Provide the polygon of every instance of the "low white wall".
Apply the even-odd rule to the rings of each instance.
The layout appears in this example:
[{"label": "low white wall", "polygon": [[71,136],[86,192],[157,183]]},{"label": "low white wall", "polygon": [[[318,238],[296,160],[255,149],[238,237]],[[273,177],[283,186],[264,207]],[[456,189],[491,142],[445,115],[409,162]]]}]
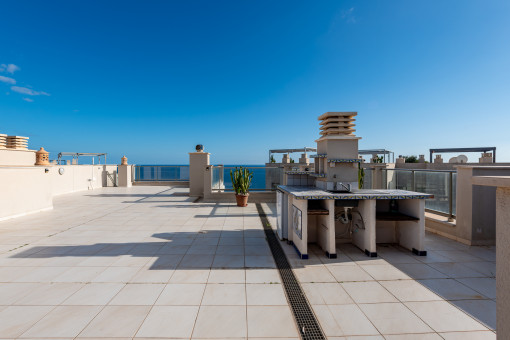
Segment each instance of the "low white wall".
[{"label": "low white wall", "polygon": [[[51,180],[51,187],[53,195],[57,195],[93,189],[105,186],[106,180],[106,171],[112,173],[118,169],[116,165],[61,165],[48,167]],[[59,172],[60,167],[64,169],[64,173],[60,176]]]},{"label": "low white wall", "polygon": [[45,172],[45,168],[35,167],[2,167],[0,170],[0,220],[8,218],[20,216],[25,214],[50,209],[52,209],[52,195],[50,175]]},{"label": "low white wall", "polygon": [[[58,195],[93,189],[103,187],[108,183],[106,171],[112,173],[118,169],[116,165],[58,165],[56,166],[7,167],[0,167],[0,220],[19,216],[53,208],[52,198]],[[58,172],[60,168],[64,169],[63,175]],[[44,171],[48,168],[48,172]]]}]

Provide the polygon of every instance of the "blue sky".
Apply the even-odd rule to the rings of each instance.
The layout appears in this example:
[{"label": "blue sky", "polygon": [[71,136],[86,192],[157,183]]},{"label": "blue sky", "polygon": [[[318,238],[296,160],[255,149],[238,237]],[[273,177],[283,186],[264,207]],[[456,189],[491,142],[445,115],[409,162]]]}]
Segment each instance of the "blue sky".
[{"label": "blue sky", "polygon": [[510,19],[510,1],[379,1],[5,1],[2,5],[0,65],[0,133],[30,136],[30,148],[46,147],[53,159],[59,151],[108,152],[110,161],[117,160],[125,153],[135,164],[187,164],[188,154],[200,142],[216,164],[259,164],[266,161],[268,149],[313,146],[318,134],[317,116],[327,111],[358,111],[357,135],[362,137],[360,148],[388,148],[397,154],[427,154],[429,148],[482,146],[497,146],[499,161],[510,161]]}]

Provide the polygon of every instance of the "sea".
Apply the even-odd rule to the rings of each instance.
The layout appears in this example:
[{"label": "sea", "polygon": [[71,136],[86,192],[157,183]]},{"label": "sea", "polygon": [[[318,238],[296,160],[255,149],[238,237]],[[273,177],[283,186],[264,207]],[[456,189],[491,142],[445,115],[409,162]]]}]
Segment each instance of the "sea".
[{"label": "sea", "polygon": [[[189,180],[189,165],[163,165],[143,164],[135,166],[135,180],[142,181],[184,181]],[[267,171],[264,165],[255,165],[251,164],[247,165],[239,165],[223,164],[223,174],[218,173],[220,168],[215,166],[213,169],[213,188],[219,188],[220,182],[220,178],[223,177],[223,185],[225,189],[232,189],[232,183],[229,171],[241,166],[246,168],[253,173],[251,189],[258,190],[266,189],[266,176],[272,176],[274,179],[279,178],[278,169]]]}]

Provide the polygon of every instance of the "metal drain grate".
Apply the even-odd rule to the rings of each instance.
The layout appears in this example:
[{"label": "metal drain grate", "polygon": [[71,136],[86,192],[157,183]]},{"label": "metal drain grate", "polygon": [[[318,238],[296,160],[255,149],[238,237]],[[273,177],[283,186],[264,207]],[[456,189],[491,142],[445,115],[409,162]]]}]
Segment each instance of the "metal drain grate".
[{"label": "metal drain grate", "polygon": [[258,213],[261,219],[270,249],[281,277],[283,285],[302,339],[307,340],[325,340],[326,338],[298,281],[295,276],[283,250],[260,203],[256,204]]}]

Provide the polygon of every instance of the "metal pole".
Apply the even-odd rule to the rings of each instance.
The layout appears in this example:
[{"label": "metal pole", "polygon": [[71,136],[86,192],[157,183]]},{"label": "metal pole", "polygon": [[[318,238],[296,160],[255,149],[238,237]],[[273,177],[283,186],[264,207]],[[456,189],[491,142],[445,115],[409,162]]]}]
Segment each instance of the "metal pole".
[{"label": "metal pole", "polygon": [[412,170],[412,191],[415,191],[415,172],[416,171]]},{"label": "metal pole", "polygon": [[453,172],[450,172],[449,175],[449,183],[448,192],[449,210],[448,222],[453,222]]}]

